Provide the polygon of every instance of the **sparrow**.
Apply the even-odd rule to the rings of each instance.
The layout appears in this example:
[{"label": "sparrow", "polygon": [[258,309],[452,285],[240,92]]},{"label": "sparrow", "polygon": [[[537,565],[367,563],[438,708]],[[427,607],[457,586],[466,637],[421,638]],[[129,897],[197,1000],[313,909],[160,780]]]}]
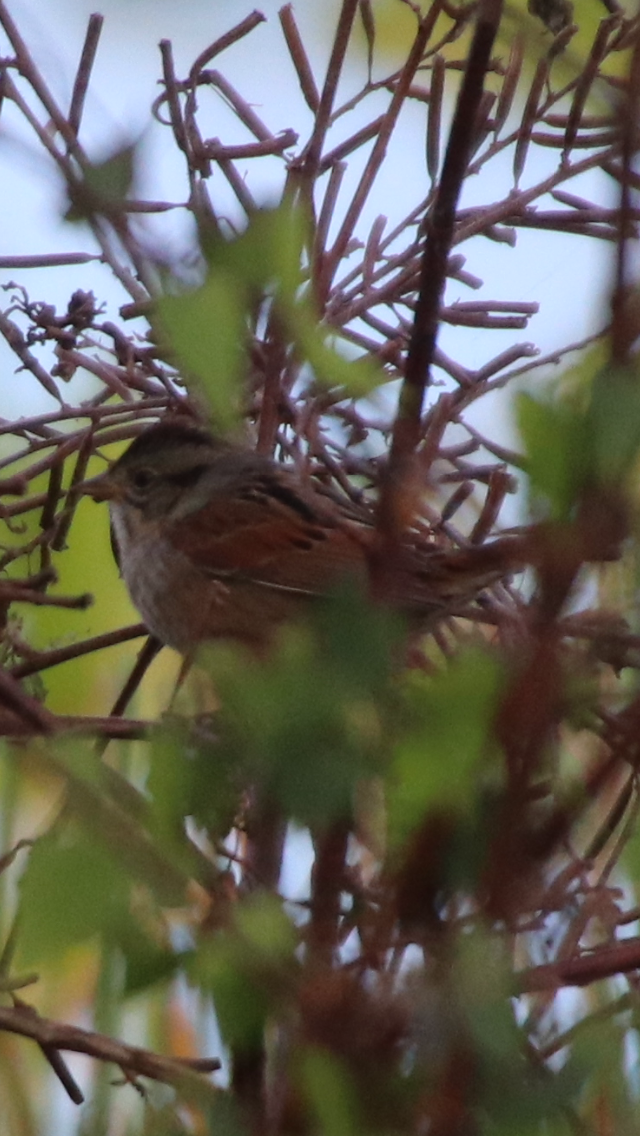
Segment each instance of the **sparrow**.
[{"label": "sparrow", "polygon": [[[229,638],[263,650],[272,640],[277,629],[347,579],[368,590],[371,559],[377,535],[371,517],[363,510],[362,520],[334,502],[292,468],[256,452],[224,441],[190,420],[166,419],[142,432],[106,472],[82,484],[80,491],[109,504],[114,553],[132,600],[153,637],[187,656],[203,641]],[[483,589],[521,566],[522,552],[517,538],[504,537],[478,547],[443,549],[409,532],[394,565],[391,604],[425,630],[478,597]]]}]

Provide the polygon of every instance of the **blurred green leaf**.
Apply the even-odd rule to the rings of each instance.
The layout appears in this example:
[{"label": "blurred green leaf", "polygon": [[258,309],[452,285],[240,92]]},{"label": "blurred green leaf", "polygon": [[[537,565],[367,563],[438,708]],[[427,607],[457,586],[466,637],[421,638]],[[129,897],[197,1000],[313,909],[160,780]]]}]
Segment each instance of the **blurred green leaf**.
[{"label": "blurred green leaf", "polygon": [[402,721],[389,775],[388,800],[390,834],[392,839],[404,841],[432,808],[468,811],[481,789],[480,773],[488,767],[496,752],[492,726],[504,677],[503,668],[495,657],[486,651],[468,651],[458,657],[440,674],[431,678],[415,672],[406,677],[403,698],[403,708],[399,712]]},{"label": "blurred green leaf", "polygon": [[628,873],[632,882],[640,889],[640,827],[634,824],[627,832],[623,850],[621,854],[620,863],[621,869],[625,874]]},{"label": "blurred green leaf", "polygon": [[581,1113],[587,1117],[605,1110],[611,1124],[610,1131],[623,1133],[637,1131],[638,1115],[637,1096],[627,1073],[629,1065],[629,1051],[628,1044],[632,1036],[625,1026],[613,1020],[600,1019],[585,1024],[585,1029],[577,1032],[567,1056],[567,1075],[571,1077],[579,1094]]},{"label": "blurred green leaf", "polygon": [[307,1046],[300,1056],[301,1081],[312,1115],[315,1121],[314,1130],[325,1136],[356,1136],[361,1130],[356,1120],[358,1113],[358,1102],[354,1086],[346,1070],[333,1054],[318,1047]]},{"label": "blurred green leaf", "polygon": [[236,925],[203,945],[188,967],[191,980],[212,994],[221,1033],[228,1044],[249,1048],[260,1044],[268,1015],[277,1009],[282,1013],[282,999],[294,970],[294,951],[297,940],[293,927],[283,912],[279,901],[265,894],[250,897],[237,912]]},{"label": "blurred green leaf", "polygon": [[292,958],[297,942],[297,937],[291,922],[283,911],[279,900],[266,894],[256,894],[236,910],[236,931],[246,948],[247,957],[259,959],[261,964],[268,962],[278,962]]},{"label": "blurred green leaf", "polygon": [[67,184],[70,203],[65,215],[65,220],[72,222],[84,221],[96,213],[108,214],[122,209],[132,186],[137,144],[129,144],[117,150],[101,163],[85,163],[82,172],[82,180],[74,184]]},{"label": "blurred green leaf", "polygon": [[225,1044],[252,1048],[260,1045],[271,1006],[271,1002],[263,981],[252,980],[238,962],[231,947],[225,951],[219,944],[215,947],[205,948],[198,953],[198,967],[191,970],[191,975],[203,989],[207,989],[213,998],[217,1020]]},{"label": "blurred green leaf", "polygon": [[584,415],[573,407],[570,402],[557,399],[535,397],[527,393],[521,393],[517,399],[517,422],[526,450],[526,470],[529,476],[534,499],[543,502],[548,508],[551,519],[567,520],[588,475],[591,471],[589,434]]},{"label": "blurred green leaf", "polygon": [[157,983],[171,978],[190,956],[185,952],[175,952],[157,945],[146,935],[142,934],[136,926],[132,924],[124,928],[118,938],[118,944],[125,957],[125,976],[124,995],[129,996],[137,994]]},{"label": "blurred green leaf", "polygon": [[552,1070],[526,1059],[526,1031],[521,1031],[510,995],[513,981],[513,960],[506,943],[496,939],[493,929],[476,926],[458,937],[450,977],[450,998],[442,1001],[443,1021],[440,1028],[457,1039],[459,1045],[467,1046],[474,1055],[474,1071],[484,1113],[489,1123],[488,1131],[507,1135],[516,1133],[531,1136],[540,1133],[564,1132],[567,1107],[573,1102],[579,1083],[573,1072],[564,1068]]},{"label": "blurred green leaf", "polygon": [[305,305],[299,303],[287,310],[289,329],[294,340],[299,358],[308,361],[318,384],[331,390],[342,388],[346,397],[360,397],[372,392],[385,378],[384,373],[367,358],[348,358],[337,349],[338,339],[327,329],[319,325],[313,312]]},{"label": "blurred green leaf", "polygon": [[195,379],[201,385],[216,423],[224,430],[237,425],[240,413],[242,392],[241,381],[243,370],[246,335],[245,299],[241,281],[225,268],[211,264],[206,279],[201,287],[179,295],[167,295],[157,300],[157,318],[161,340],[165,342],[187,381]]},{"label": "blurred green leaf", "polygon": [[607,485],[620,483],[637,463],[640,450],[640,376],[635,367],[621,368],[611,366],[600,371],[595,378],[586,422],[590,432],[594,478],[599,482]]},{"label": "blurred green leaf", "polygon": [[[143,801],[125,779],[106,768],[85,742],[66,739],[43,748],[40,758],[45,770],[58,772],[66,779],[69,812],[79,821],[94,843],[100,843],[124,872],[124,877],[146,885],[159,902],[167,906],[177,906],[184,902],[186,888],[194,868],[189,847],[185,842],[180,847],[174,842],[152,841],[145,829]],[[115,793],[124,795],[122,806],[115,798]],[[136,803],[131,807],[131,793]]]},{"label": "blurred green leaf", "polygon": [[125,198],[129,192],[133,178],[135,151],[135,145],[128,145],[115,152],[102,163],[88,165],[85,172],[85,179],[89,187],[96,193],[117,202]]},{"label": "blurred green leaf", "polygon": [[319,601],[312,615],[311,626],[316,637],[320,654],[331,673],[335,689],[357,695],[383,695],[398,669],[397,659],[401,658],[406,641],[407,629],[403,619],[389,609],[373,604],[363,590],[347,581],[333,590],[332,594]]},{"label": "blurred green leaf", "polygon": [[253,219],[249,230],[237,243],[253,282],[264,287],[272,285],[276,314],[285,326],[300,362],[309,364],[318,383],[330,389],[343,387],[346,395],[355,397],[368,393],[384,380],[384,373],[369,360],[347,358],[331,343],[332,330],[320,324],[308,284],[301,269],[305,259],[306,228],[302,211],[285,203],[276,210],[261,212]]},{"label": "blurred green leaf", "polygon": [[568,520],[586,489],[597,487],[621,487],[637,467],[640,454],[640,375],[636,366],[620,367],[602,363],[601,351],[591,351],[580,364],[543,396],[520,393],[517,402],[518,424],[526,450],[525,468],[529,476],[534,501],[543,505],[551,520]]},{"label": "blurred green leaf", "polygon": [[216,1136],[249,1136],[249,1130],[239,1105],[229,1093],[218,1092],[213,1102],[207,1107],[206,1114],[207,1121],[205,1131]]},{"label": "blurred green leaf", "polygon": [[257,291],[269,290],[288,303],[294,303],[298,296],[302,281],[302,265],[305,254],[307,227],[302,210],[292,206],[289,201],[284,201],[278,208],[260,210],[253,214],[246,228],[236,239],[229,241],[220,239],[205,241],[205,254],[209,263],[222,266],[247,288]]},{"label": "blurred green leaf", "polygon": [[67,825],[64,829],[44,836],[36,843],[21,881],[20,926],[20,958],[32,964],[58,958],[69,948],[97,934],[114,935],[121,924],[128,919],[128,882],[113,859],[101,845],[73,826]]},{"label": "blurred green leaf", "polygon": [[379,771],[383,752],[382,717],[385,696],[389,698],[394,655],[400,636],[397,622],[350,591],[319,604],[308,624],[285,628],[266,668],[263,662],[230,647],[213,647],[205,657],[222,702],[218,719],[219,743],[230,765],[234,759],[246,769],[248,779],[264,786],[289,815],[305,823],[319,824],[351,812],[354,788],[361,779]]},{"label": "blurred green leaf", "polygon": [[[137,1132],[135,1136],[192,1136],[189,1127],[180,1117],[180,1107],[171,1102],[166,1102],[162,1099],[167,1093],[166,1086],[160,1086],[152,1083],[150,1090],[145,1088],[146,1099],[145,1103],[144,1126]],[[155,1097],[160,1097],[160,1102],[156,1103]]]},{"label": "blurred green leaf", "polygon": [[192,720],[166,715],[158,729],[153,732],[149,749],[149,774],[147,780],[152,828],[164,839],[180,838],[186,817],[192,817],[207,830],[210,838],[223,838],[231,829],[240,809],[247,782],[243,774],[247,763],[229,754],[228,750],[218,744],[216,718]]},{"label": "blurred green leaf", "polygon": [[519,1052],[521,1042],[509,998],[512,987],[512,959],[494,935],[477,928],[471,933],[458,938],[453,985],[459,996],[459,1005],[463,1008],[470,1030],[480,1051],[488,1061],[497,1061]]},{"label": "blurred green leaf", "polygon": [[250,219],[245,231],[232,240],[206,235],[203,239],[203,251],[207,265],[205,282],[198,288],[178,295],[166,295],[157,302],[157,331],[187,380],[196,381],[207,399],[214,419],[223,429],[236,425],[241,414],[249,327],[256,305],[261,306],[261,317],[275,316],[276,325],[302,365],[308,364],[317,382],[332,389],[344,388],[345,397],[365,394],[385,380],[384,372],[365,359],[350,360],[331,345],[332,330],[321,326],[304,272],[306,228],[303,212],[286,201],[276,209],[257,211]]},{"label": "blurred green leaf", "polygon": [[163,722],[162,726],[154,732],[150,750],[150,762],[146,788],[151,798],[151,821],[155,834],[162,839],[169,840],[182,832],[185,818],[189,813],[191,763],[185,760],[184,748],[186,730],[179,730],[177,722]]}]

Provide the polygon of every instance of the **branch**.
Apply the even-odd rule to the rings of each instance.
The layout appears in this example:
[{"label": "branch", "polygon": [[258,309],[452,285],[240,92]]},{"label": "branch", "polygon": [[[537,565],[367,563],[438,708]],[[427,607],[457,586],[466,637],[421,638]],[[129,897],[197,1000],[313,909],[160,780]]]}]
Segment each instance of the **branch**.
[{"label": "branch", "polygon": [[[43,1018],[31,1007],[21,1004],[11,1008],[0,1007],[0,1030],[30,1038],[38,1043],[44,1051],[60,1050],[85,1054],[99,1060],[116,1064],[128,1075],[143,1076],[156,1081],[183,1087],[195,1081],[193,1074],[206,1074],[220,1069],[220,1060],[213,1058],[194,1059],[163,1056],[135,1046],[131,1046],[102,1034]],[[202,1078],[197,1077],[197,1087],[210,1100],[214,1098],[216,1089]]]},{"label": "branch", "polygon": [[48,651],[30,653],[29,657],[23,662],[19,663],[12,668],[10,674],[17,679],[21,679],[62,663],[105,648],[135,639],[147,634],[145,624],[138,623],[76,643],[64,647],[52,649]]},{"label": "branch", "polygon": [[534,991],[551,990],[564,986],[574,986],[581,987],[617,974],[624,974],[640,968],[640,937],[619,942],[614,945],[587,952],[565,961],[545,964],[522,971],[516,975],[517,994],[529,993]]},{"label": "branch", "polygon": [[[412,335],[407,357],[405,378],[401,389],[399,409],[394,428],[390,456],[388,484],[393,482],[397,466],[416,449],[420,435],[420,422],[425,389],[429,383],[440,315],[440,304],[446,280],[448,257],[453,240],[457,206],[473,143],[477,114],[484,88],[484,80],[501,15],[502,0],[486,0],[481,5],[463,82],[457,104],[435,202],[429,219]],[[391,502],[383,498],[380,511],[380,521],[383,529],[386,521],[393,528],[393,518],[386,515],[386,509]]]}]

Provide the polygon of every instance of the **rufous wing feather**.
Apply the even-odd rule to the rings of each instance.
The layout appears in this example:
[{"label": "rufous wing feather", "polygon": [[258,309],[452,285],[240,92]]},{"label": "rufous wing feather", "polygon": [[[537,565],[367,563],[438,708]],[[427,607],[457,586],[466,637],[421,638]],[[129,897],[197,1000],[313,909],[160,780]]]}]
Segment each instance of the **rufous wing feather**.
[{"label": "rufous wing feather", "polygon": [[215,496],[196,514],[192,514],[172,526],[171,534],[174,545],[187,555],[206,575],[223,579],[234,578],[311,596],[326,594],[333,584],[346,577],[356,578],[364,584],[367,576],[366,546],[368,534],[353,523],[336,521],[314,494],[308,494],[285,480],[276,476],[268,479],[261,477],[239,486],[233,495]]}]

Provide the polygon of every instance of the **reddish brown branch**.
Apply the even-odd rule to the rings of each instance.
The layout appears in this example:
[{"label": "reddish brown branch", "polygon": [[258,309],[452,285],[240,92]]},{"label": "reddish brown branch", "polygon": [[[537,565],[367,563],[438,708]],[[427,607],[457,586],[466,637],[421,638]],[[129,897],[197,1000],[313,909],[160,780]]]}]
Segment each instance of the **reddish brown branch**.
[{"label": "reddish brown branch", "polygon": [[[441,177],[432,211],[428,219],[426,240],[412,334],[407,355],[405,378],[401,390],[399,410],[394,427],[390,456],[389,482],[395,477],[394,465],[413,452],[418,443],[424,392],[429,382],[438,326],[440,305],[445,283],[448,257],[453,238],[457,205],[467,167],[474,134],[476,113],[483,93],[485,77],[502,10],[501,0],[485,0],[479,7],[475,31],[451,129]],[[385,518],[384,493],[381,505],[381,526],[387,528],[385,521],[391,521],[390,532],[395,527],[391,518]]]},{"label": "reddish brown branch", "polygon": [[[152,636],[149,635],[139,652],[136,662],[124,686],[112,708],[110,716],[116,718],[122,715],[134,695],[153,660],[161,649],[162,644]],[[144,625],[139,625],[145,630]]]},{"label": "reddish brown branch", "polygon": [[527,969],[516,976],[516,985],[518,993],[530,993],[534,991],[559,988],[565,986],[584,986],[620,974],[624,974],[640,969],[640,937],[621,941],[611,946],[598,948],[561,962],[545,964]]},{"label": "reddish brown branch", "polygon": [[140,623],[110,632],[60,648],[54,648],[49,651],[30,653],[28,659],[11,667],[11,673],[14,678],[21,679],[49,668],[93,652],[101,650],[140,637],[146,633],[145,625]]}]

